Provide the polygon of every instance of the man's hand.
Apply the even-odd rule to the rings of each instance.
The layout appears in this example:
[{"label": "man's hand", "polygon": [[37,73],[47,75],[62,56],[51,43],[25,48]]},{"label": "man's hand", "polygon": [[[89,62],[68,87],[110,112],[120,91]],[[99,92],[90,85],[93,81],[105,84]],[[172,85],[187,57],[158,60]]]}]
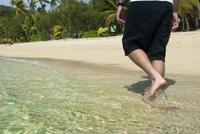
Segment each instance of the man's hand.
[{"label": "man's hand", "polygon": [[172,26],[172,30],[174,30],[178,28],[179,26],[180,19],[178,17],[178,7],[179,9],[180,0],[173,0],[173,13]]},{"label": "man's hand", "polygon": [[118,6],[116,14],[116,19],[118,24],[123,25],[125,23],[125,19],[124,10],[123,6]]},{"label": "man's hand", "polygon": [[173,13],[172,26],[172,30],[176,30],[179,26],[180,19],[178,17],[178,13],[176,12]]}]

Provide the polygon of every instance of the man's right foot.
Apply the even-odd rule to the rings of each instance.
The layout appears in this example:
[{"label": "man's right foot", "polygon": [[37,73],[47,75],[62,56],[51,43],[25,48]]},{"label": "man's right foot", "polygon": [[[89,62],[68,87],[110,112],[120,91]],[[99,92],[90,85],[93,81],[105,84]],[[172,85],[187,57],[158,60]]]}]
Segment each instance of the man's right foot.
[{"label": "man's right foot", "polygon": [[157,75],[153,81],[152,79],[152,85],[149,90],[149,91],[144,94],[144,98],[150,100],[150,101],[154,99],[156,94],[160,89],[164,88],[167,84],[166,80],[161,76],[159,75]]}]

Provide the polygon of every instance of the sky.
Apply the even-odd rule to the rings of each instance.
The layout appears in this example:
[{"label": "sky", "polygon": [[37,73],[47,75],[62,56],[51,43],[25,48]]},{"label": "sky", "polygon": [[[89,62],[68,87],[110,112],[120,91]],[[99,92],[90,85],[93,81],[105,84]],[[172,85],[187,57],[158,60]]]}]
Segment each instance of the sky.
[{"label": "sky", "polygon": [[0,5],[10,5],[10,0],[0,0]]},{"label": "sky", "polygon": [[[0,0],[0,5],[5,5],[10,6],[11,4],[10,5],[10,0]],[[90,0],[82,0],[88,2]],[[28,0],[23,0],[26,1]]]}]

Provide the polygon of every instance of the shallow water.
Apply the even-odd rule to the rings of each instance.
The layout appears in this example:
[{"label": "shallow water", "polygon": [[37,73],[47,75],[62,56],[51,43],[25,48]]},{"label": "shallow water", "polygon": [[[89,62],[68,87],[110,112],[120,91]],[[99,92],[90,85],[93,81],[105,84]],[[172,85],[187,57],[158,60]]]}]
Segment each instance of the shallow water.
[{"label": "shallow water", "polygon": [[[63,61],[23,59],[14,59],[0,58],[0,133],[5,134],[67,134],[149,134],[178,133],[182,134],[195,133],[200,133],[200,106],[199,95],[200,95],[198,78],[192,81],[190,76],[181,76],[171,75],[174,79],[167,79],[171,85],[167,91],[166,96],[163,100],[159,100],[152,105],[146,104],[142,101],[142,92],[149,83],[143,73],[127,71],[122,69],[115,69],[108,66],[103,66],[99,67],[94,65],[89,65],[82,63],[67,62]],[[189,87],[191,91],[187,90]],[[191,93],[192,90],[195,94]]]}]

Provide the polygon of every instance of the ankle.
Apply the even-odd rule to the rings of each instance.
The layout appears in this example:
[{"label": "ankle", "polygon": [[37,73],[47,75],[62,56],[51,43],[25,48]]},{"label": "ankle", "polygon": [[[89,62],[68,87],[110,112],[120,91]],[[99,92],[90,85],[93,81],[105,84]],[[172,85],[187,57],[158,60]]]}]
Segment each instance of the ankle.
[{"label": "ankle", "polygon": [[156,71],[152,72],[149,76],[149,77],[151,81],[155,81],[157,79],[163,77],[157,72]]}]

